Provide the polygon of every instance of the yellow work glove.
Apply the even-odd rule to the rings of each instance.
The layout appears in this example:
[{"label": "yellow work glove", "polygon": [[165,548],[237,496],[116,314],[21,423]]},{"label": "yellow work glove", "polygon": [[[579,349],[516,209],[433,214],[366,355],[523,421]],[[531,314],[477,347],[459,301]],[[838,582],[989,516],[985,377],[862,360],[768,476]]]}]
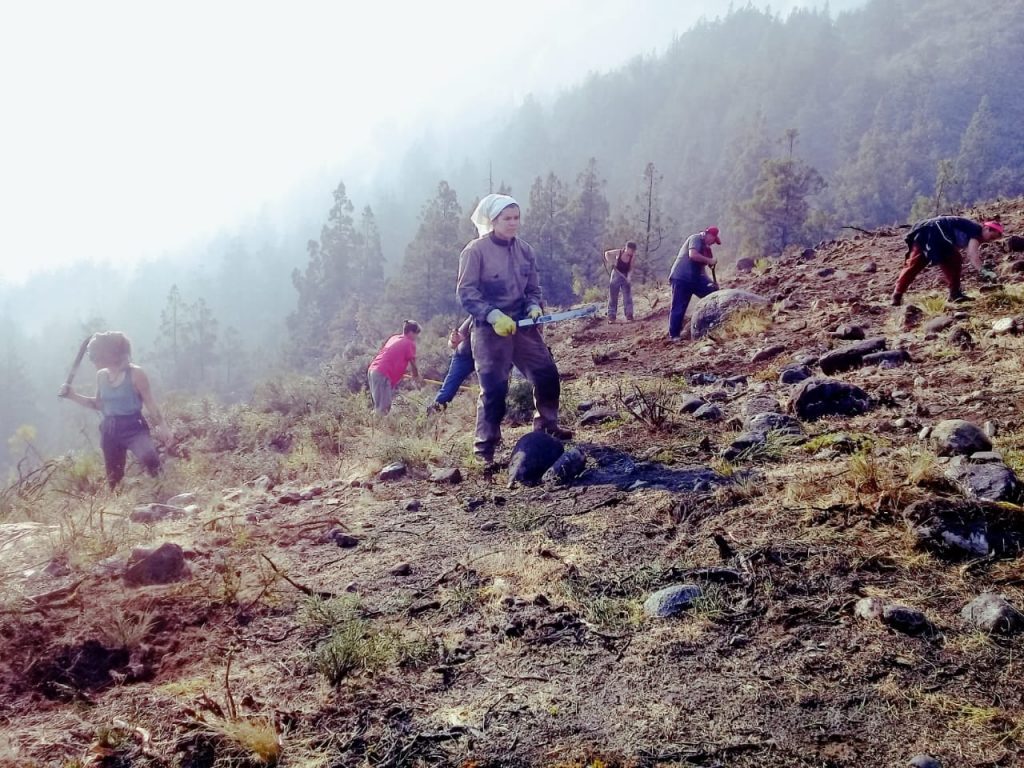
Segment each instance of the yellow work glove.
[{"label": "yellow work glove", "polygon": [[503,337],[515,334],[517,329],[517,322],[510,317],[496,308],[488,314],[487,319],[491,324],[496,334]]},{"label": "yellow work glove", "polygon": [[531,305],[527,312],[529,319],[535,320],[540,317],[543,313],[541,308],[536,305]]}]

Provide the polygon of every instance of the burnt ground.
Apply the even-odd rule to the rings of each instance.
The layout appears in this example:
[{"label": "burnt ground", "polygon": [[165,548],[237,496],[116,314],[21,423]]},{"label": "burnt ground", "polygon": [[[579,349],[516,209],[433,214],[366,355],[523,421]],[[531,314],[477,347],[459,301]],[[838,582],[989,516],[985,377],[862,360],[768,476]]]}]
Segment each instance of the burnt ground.
[{"label": "burnt ground", "polygon": [[[917,549],[900,513],[913,500],[956,494],[918,430],[948,417],[994,424],[994,446],[1019,473],[1024,467],[1022,336],[987,334],[993,320],[1024,314],[1024,295],[1000,246],[985,252],[1007,275],[1006,290],[986,293],[968,309],[945,309],[933,270],[920,277],[906,298],[929,318],[958,310],[974,345],[952,345],[948,328],[931,338],[886,301],[904,251],[900,229],[824,244],[810,260],[795,253],[722,281],[772,299],[763,320],[708,340],[670,344],[665,337],[667,295],[654,307],[638,295],[638,322],[612,325],[598,319],[550,327],[547,335],[565,377],[564,411],[570,423],[588,406],[611,412],[607,422],[576,428],[589,468],[569,487],[507,488],[504,472],[486,475],[467,461],[474,404],[463,394],[438,421],[414,419],[415,398],[399,404],[396,419],[417,420],[418,455],[404,478],[381,483],[375,441],[404,438],[354,423],[341,464],[267,491],[239,476],[234,489],[203,483],[197,466],[217,459],[193,455],[190,476],[200,508],[185,518],[143,526],[124,520],[134,498],[78,495],[53,519],[27,509],[20,516],[54,527],[5,533],[0,604],[0,764],[30,765],[563,766],[903,766],[917,753],[932,754],[945,766],[1014,766],[1024,762],[1024,701],[1020,636],[991,636],[965,624],[960,609],[981,592],[997,591],[1024,608],[1024,577],[1019,559],[947,560]],[[784,405],[792,389],[776,383],[783,364],[843,344],[829,333],[843,322],[857,324],[909,352],[911,363],[896,369],[861,368],[836,375],[872,395],[869,413],[805,424],[809,445],[776,444],[730,463],[719,457],[740,430],[741,406],[751,392],[769,393]],[[191,576],[170,585],[127,588],[120,577],[130,546],[168,541],[184,547]],[[932,630],[914,637],[854,616],[853,605],[867,595],[923,610]],[[667,620],[645,617],[641,604],[653,590],[676,583],[699,584],[705,593],[689,611]],[[711,425],[678,411],[682,396],[718,396],[726,420]],[[1024,203],[992,205],[1013,233],[1024,225]],[[429,482],[438,466],[460,466],[462,483]],[[777,358],[752,364],[754,350],[773,344],[786,346]],[[967,268],[967,288],[978,296],[975,274]],[[509,444],[527,428],[512,427]]]}]

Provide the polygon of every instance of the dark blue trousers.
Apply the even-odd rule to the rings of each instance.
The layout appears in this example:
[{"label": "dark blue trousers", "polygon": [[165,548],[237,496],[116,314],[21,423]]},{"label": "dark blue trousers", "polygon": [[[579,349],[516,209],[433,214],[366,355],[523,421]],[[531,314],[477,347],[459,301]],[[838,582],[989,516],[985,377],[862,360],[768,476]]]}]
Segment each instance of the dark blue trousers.
[{"label": "dark blue trousers", "polygon": [[682,330],[685,313],[692,296],[696,295],[701,298],[717,290],[717,285],[707,277],[702,276],[695,279],[671,279],[672,293],[672,301],[669,322],[669,337],[678,338]]}]

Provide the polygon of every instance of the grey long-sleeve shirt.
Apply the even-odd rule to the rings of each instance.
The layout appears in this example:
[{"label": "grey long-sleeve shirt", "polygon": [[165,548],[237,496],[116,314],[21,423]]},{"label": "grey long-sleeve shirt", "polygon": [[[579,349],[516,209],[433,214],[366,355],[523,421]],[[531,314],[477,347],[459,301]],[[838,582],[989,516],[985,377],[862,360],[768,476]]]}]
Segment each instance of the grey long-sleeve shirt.
[{"label": "grey long-sleeve shirt", "polygon": [[470,242],[461,253],[456,295],[463,308],[479,322],[485,322],[488,314],[494,309],[498,309],[516,320],[523,319],[531,305],[541,306],[541,291],[535,256],[530,245],[518,238],[505,242],[491,233]]}]

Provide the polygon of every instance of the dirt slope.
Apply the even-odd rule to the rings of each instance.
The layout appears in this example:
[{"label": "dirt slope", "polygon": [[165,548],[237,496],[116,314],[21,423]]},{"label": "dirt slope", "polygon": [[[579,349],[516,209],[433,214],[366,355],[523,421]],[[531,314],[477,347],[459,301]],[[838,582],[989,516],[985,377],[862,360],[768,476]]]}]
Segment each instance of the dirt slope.
[{"label": "dirt slope", "polygon": [[[810,259],[794,254],[723,282],[771,298],[771,312],[709,340],[669,344],[664,289],[638,301],[639,322],[612,325],[598,319],[550,328],[548,338],[564,375],[566,420],[607,409],[607,421],[576,428],[589,469],[570,487],[506,488],[504,472],[487,476],[468,462],[473,403],[462,395],[440,419],[415,427],[427,461],[410,458],[406,477],[380,482],[374,445],[412,433],[355,429],[339,471],[282,487],[196,487],[198,509],[183,518],[144,526],[123,520],[132,500],[83,497],[69,501],[41,551],[17,547],[25,531],[5,538],[0,627],[0,763],[15,765],[479,765],[901,766],[923,752],[950,766],[1014,766],[1024,761],[1021,635],[991,636],[964,623],[960,609],[981,592],[997,591],[1024,608],[1024,576],[1018,558],[946,559],[918,549],[901,515],[914,500],[959,496],[918,431],[948,417],[994,424],[994,444],[1012,469],[1024,469],[1024,432],[1020,415],[1022,336],[987,334],[993,320],[1024,314],[1024,294],[1008,277],[1006,290],[982,294],[969,267],[966,288],[981,299],[970,307],[944,308],[934,271],[922,275],[906,298],[924,312],[913,328],[886,302],[904,250],[900,230],[824,244]],[[744,405],[754,392],[786,402],[793,388],[776,383],[782,366],[844,344],[829,334],[840,324],[855,324],[909,353],[911,362],[900,368],[863,367],[835,375],[873,397],[868,413],[804,424],[810,443],[776,441],[731,463],[720,455],[740,432]],[[121,576],[132,543],[181,544],[191,575],[167,586],[126,587]],[[868,595],[921,610],[931,625],[916,636],[855,616],[854,606]],[[691,609],[666,620],[644,616],[642,602],[661,586],[699,584],[704,594]],[[708,424],[678,410],[691,393],[719,403],[725,418]],[[1016,233],[1024,224],[1024,202],[989,207]],[[430,471],[441,465],[461,467],[462,483],[430,482]],[[922,324],[945,313],[966,312],[932,338]],[[777,343],[786,350],[768,361],[751,363],[754,351]],[[998,245],[985,253],[1011,276],[1010,257]],[[718,472],[721,483],[691,483],[692,469]],[[974,344],[962,348],[948,341],[957,327],[969,331]],[[396,414],[415,421],[412,402]],[[508,444],[527,428],[512,427]]]}]

